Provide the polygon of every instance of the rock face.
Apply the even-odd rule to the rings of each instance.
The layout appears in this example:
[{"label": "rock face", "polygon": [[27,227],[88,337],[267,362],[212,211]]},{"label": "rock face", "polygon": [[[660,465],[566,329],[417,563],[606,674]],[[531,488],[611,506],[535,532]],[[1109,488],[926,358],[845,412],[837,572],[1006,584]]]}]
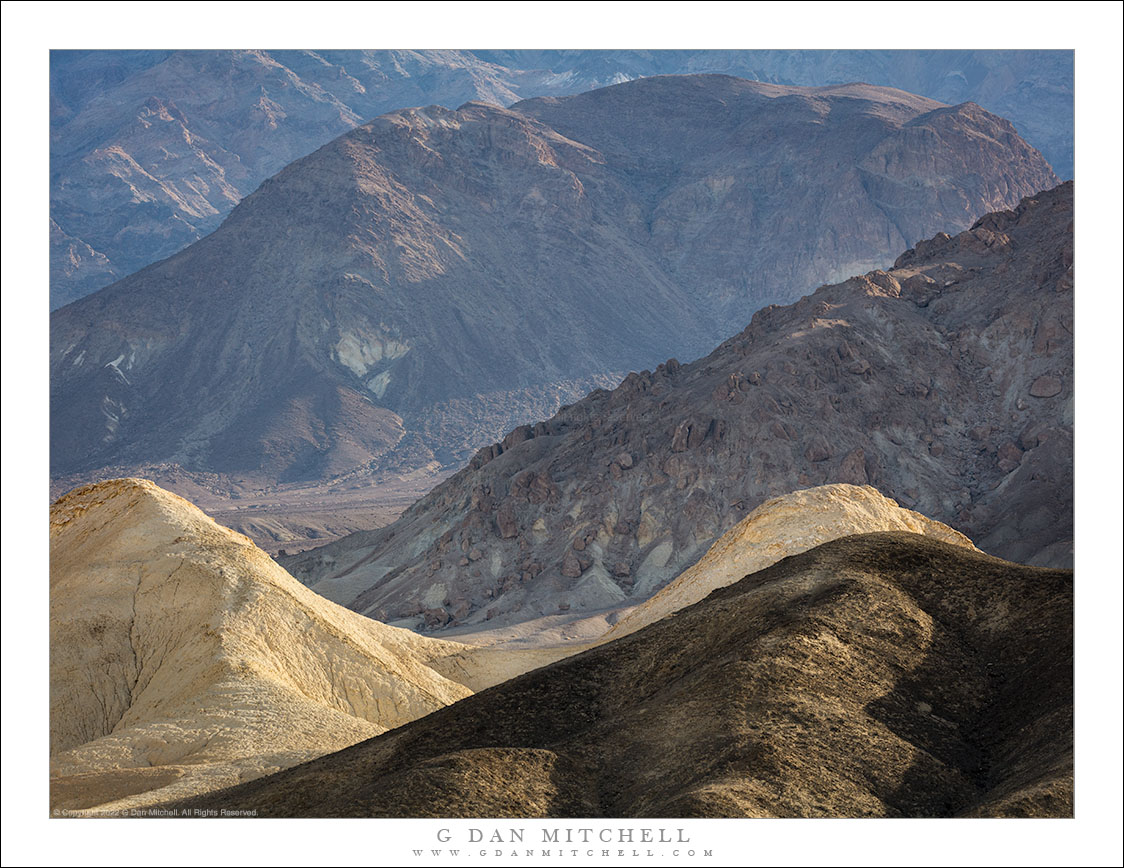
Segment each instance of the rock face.
[{"label": "rock face", "polygon": [[[461,462],[487,441],[656,359],[702,353],[764,302],[796,298],[817,280],[880,266],[916,238],[964,226],[984,211],[1008,206],[1055,180],[1047,164],[1006,122],[970,104],[949,107],[898,91],[861,85],[805,90],[714,76],[650,78],[570,98],[526,101],[509,110],[473,102],[454,112],[436,107],[395,112],[362,126],[288,167],[235,209],[219,230],[175,256],[54,313],[51,324],[51,476],[73,482],[164,463],[266,485]],[[688,421],[678,444],[688,451],[710,435]]]},{"label": "rock face", "polygon": [[784,50],[675,50],[671,51],[505,50],[475,51],[475,56],[511,69],[545,69],[564,79],[583,82],[574,92],[645,76],[688,73],[722,73],[752,80],[786,85],[823,86],[860,82],[898,88],[951,104],[972,101],[1013,121],[1020,134],[1039,149],[1063,179],[1073,179],[1073,51],[949,50]]},{"label": "rock face", "polygon": [[1015,565],[915,534],[897,532],[845,537],[788,559],[711,594],[706,600],[620,640],[514,679],[351,749],[199,800],[170,806],[257,810],[266,816],[637,817],[1073,816],[1072,572]]},{"label": "rock face", "polygon": [[378,618],[421,627],[420,609],[440,606],[451,614],[447,625],[514,622],[545,614],[612,609],[642,601],[697,560],[714,540],[769,497],[823,483],[869,484],[900,503],[968,534],[982,550],[1026,563],[1072,564],[1073,284],[1072,183],[1024,200],[1015,210],[990,214],[959,236],[939,235],[900,256],[893,268],[823,287],[795,304],[761,310],[745,330],[699,361],[683,366],[673,359],[651,371],[630,374],[614,392],[599,391],[486,449],[387,528],[352,536],[284,562],[294,575],[330,598]]},{"label": "rock face", "polygon": [[428,663],[462,647],[382,625],[336,606],[304,588],[247,539],[215,524],[188,502],[143,480],[121,479],[79,489],[59,500],[51,509],[50,661],[52,806],[62,808],[128,808],[226,786],[275,771],[378,734],[470,694],[471,690],[438,674]]},{"label": "rock face", "polygon": [[[89,244],[65,233],[55,221],[50,219],[50,268],[53,286],[65,286],[67,294],[76,298],[89,294],[121,277],[121,273],[111,264],[107,256],[91,248]],[[52,309],[58,306],[53,300]]]},{"label": "rock face", "polygon": [[[1048,51],[320,51],[52,51],[51,56],[51,196],[52,232],[51,307],[58,307],[171,254],[216,228],[233,206],[284,165],[375,116],[408,105],[457,106],[474,99],[505,106],[525,97],[569,94],[656,74],[713,72],[786,85],[823,86],[859,81],[900,88],[951,104],[972,101],[1010,120],[1064,178],[1072,178],[1073,52]],[[56,229],[66,245],[57,250]]]}]

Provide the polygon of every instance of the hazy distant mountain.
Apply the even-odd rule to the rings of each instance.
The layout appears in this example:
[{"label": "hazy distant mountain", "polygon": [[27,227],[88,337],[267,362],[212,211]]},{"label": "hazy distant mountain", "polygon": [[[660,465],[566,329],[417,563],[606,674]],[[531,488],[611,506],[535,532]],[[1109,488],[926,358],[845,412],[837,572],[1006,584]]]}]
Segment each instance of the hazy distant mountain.
[{"label": "hazy distant mountain", "polygon": [[528,96],[571,94],[640,77],[671,73],[716,72],[775,83],[817,86],[861,81],[900,88],[952,104],[972,101],[1011,120],[1022,135],[1038,148],[1063,178],[1072,177],[1073,53],[1058,51],[247,51],[54,51],[51,55],[51,216],[61,234],[72,241],[81,256],[52,256],[51,307],[57,307],[174,253],[216,228],[233,206],[284,165],[377,115],[406,106],[438,104],[451,109],[473,99],[506,106]]},{"label": "hazy distant mountain", "polygon": [[899,532],[849,536],[776,563],[637,633],[526,674],[347,750],[177,807],[259,811],[264,816],[535,817],[906,817],[1001,816],[1067,817],[1073,815],[1073,584],[1071,572],[1016,565],[921,536]]},{"label": "hazy distant mountain", "polygon": [[971,101],[1012,121],[1021,135],[1041,151],[1062,179],[1073,178],[1074,52],[1061,50],[633,50],[596,51],[576,50],[490,50],[471,52],[479,58],[513,69],[546,69],[583,90],[644,76],[689,73],[722,73],[758,81],[807,86],[820,86],[859,82],[895,87],[952,104]]},{"label": "hazy distant mountain", "polygon": [[172,462],[198,472],[223,474],[226,486],[261,485],[458,461],[520,422],[542,417],[624,371],[674,356],[693,358],[739,327],[763,303],[795,299],[823,279],[837,279],[884,264],[915,239],[966,226],[984,212],[1006,207],[1056,180],[1044,160],[1006,122],[970,104],[950,108],[903,92],[861,85],[805,90],[717,76],[653,77],[565,99],[535,99],[508,109],[472,102],[456,112],[434,107],[394,112],[356,129],[285,169],[234,210],[221,229],[181,253],[54,313],[51,322],[51,476],[84,479]]},{"label": "hazy distant mountain", "polygon": [[766,498],[826,482],[868,483],[906,506],[967,533],[982,550],[1011,560],[1053,566],[1073,564],[1073,186],[1071,182],[1025,200],[1014,210],[987,215],[959,236],[939,235],[900,256],[893,268],[822,288],[791,306],[762,309],[743,332],[692,364],[669,363],[627,377],[615,391],[597,391],[544,422],[518,428],[417,502],[395,523],[281,561],[295,576],[336,600],[381,619],[425,629],[614,608],[641,601],[700,557],[710,543]]},{"label": "hazy distant mountain", "polygon": [[[475,98],[505,105],[518,99],[507,83],[511,76],[464,52],[360,51],[247,51],[55,51],[51,61],[51,215],[64,231],[107,257],[116,275],[124,276],[178,251],[214,229],[240,200],[288,163],[375,116],[404,106],[435,103],[458,105]],[[52,308],[86,293],[86,276],[52,271]]]}]

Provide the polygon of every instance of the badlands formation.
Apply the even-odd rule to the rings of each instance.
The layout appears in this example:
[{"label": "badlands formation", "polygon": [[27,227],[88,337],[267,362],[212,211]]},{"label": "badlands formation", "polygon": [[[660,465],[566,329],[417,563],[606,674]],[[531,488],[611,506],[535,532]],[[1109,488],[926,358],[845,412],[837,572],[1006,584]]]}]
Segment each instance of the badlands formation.
[{"label": "badlands formation", "polygon": [[52,807],[126,809],[245,781],[368,738],[469,695],[468,688],[442,677],[428,665],[455,646],[375,622],[328,602],[300,585],[246,538],[217,525],[188,502],[144,480],[122,479],[77,489],[55,503],[51,511],[51,726],[50,735]]},{"label": "badlands formation", "polygon": [[460,633],[454,637],[475,647],[470,652],[452,655],[433,664],[438,670],[478,691],[515,675],[633,633],[707,597],[711,593],[782,560],[829,541],[854,534],[900,531],[921,535],[975,551],[975,546],[961,533],[895,503],[868,485],[830,484],[773,498],[752,511],[749,515],[714,543],[702,558],[646,601],[574,619],[559,616],[535,619],[505,628]]},{"label": "badlands formation", "polygon": [[881,531],[903,531],[922,535],[954,545],[977,550],[967,537],[943,524],[900,506],[871,487],[846,484],[831,484],[801,491],[771,499],[755,509],[716,542],[698,562],[620,620],[609,630],[602,641],[609,641],[642,628],[707,597],[712,591],[738,581],[783,559],[844,536]]},{"label": "badlands formation", "polygon": [[723,537],[694,568],[603,635],[613,617],[594,618],[576,626],[534,621],[506,633],[466,635],[458,642],[432,639],[376,622],[332,604],[301,585],[244,537],[219,526],[186,501],[144,480],[122,479],[77,489],[53,505],[51,520],[51,706],[52,808],[127,810],[226,787],[283,769],[390,730],[481,690],[641,628],[754,571],[831,539],[856,533],[902,529],[972,549],[960,534],[895,504],[870,488],[835,484],[774,499],[760,507]]}]

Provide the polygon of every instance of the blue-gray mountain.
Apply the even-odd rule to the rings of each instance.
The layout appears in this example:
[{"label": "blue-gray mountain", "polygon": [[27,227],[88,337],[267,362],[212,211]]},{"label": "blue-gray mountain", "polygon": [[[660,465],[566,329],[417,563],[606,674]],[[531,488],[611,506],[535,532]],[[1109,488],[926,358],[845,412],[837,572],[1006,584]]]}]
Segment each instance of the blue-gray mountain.
[{"label": "blue-gray mountain", "polygon": [[288,163],[375,116],[408,105],[438,104],[451,109],[473,99],[506,106],[526,97],[569,94],[656,74],[715,72],[771,83],[818,86],[860,81],[899,88],[954,105],[970,100],[1012,121],[1021,135],[1040,150],[1062,178],[1073,177],[1073,53],[1069,51],[545,51],[55,51],[51,57],[51,307],[58,307],[179,250],[216,228],[236,203]]},{"label": "blue-gray mountain", "polygon": [[358,128],[285,169],[237,207],[219,230],[176,255],[56,312],[51,319],[51,475],[75,482],[169,463],[253,485],[458,462],[517,423],[544,417],[617,372],[648,367],[669,356],[692,359],[744,324],[764,303],[794,300],[818,283],[884,266],[918,238],[966,227],[982,213],[1008,207],[1057,180],[1044,159],[1003,120],[970,103],[952,107],[899,91],[862,85],[807,89],[756,83],[724,76],[646,78],[573,97],[529,100],[507,109],[481,103],[394,112]]}]

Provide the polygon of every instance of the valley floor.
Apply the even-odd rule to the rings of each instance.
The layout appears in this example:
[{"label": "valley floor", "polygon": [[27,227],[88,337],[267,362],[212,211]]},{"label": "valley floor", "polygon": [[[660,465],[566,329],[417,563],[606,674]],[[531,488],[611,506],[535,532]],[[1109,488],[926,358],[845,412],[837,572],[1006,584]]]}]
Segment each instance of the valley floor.
[{"label": "valley floor", "polygon": [[[251,538],[256,545],[271,555],[299,553],[326,544],[356,531],[377,529],[391,523],[409,506],[456,470],[433,464],[407,473],[387,473],[377,477],[354,477],[337,481],[264,486],[251,479],[232,479],[212,474],[194,474],[175,466],[145,468],[140,475],[189,500],[220,524]],[[99,480],[70,477],[52,482],[50,494],[52,502],[66,492],[82,484]],[[98,478],[115,478],[110,472]]]}]

